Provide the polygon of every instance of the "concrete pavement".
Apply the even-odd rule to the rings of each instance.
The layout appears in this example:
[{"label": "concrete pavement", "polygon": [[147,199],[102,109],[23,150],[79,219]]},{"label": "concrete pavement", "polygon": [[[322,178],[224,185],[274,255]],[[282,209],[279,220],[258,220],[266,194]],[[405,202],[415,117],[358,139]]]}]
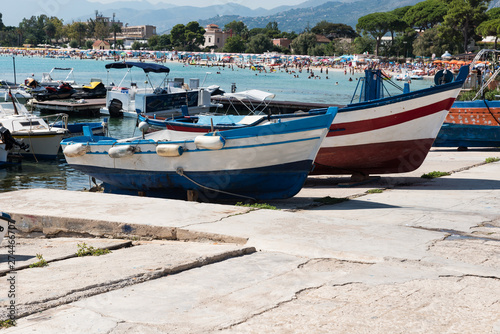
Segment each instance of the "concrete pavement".
[{"label": "concrete pavement", "polygon": [[[486,157],[500,157],[499,151],[473,150],[461,153],[451,150],[433,150],[419,170],[409,174],[384,176],[375,182],[349,188],[336,185],[348,181],[342,177],[311,177],[302,191],[294,199],[270,202],[280,210],[255,209],[229,205],[196,203],[171,200],[37,189],[0,194],[2,210],[11,214],[18,228],[16,253],[21,267],[36,261],[35,254],[42,253],[49,263],[46,267],[17,269],[16,293],[17,325],[3,331],[12,333],[283,333],[500,333],[500,162],[484,164]],[[75,257],[76,245],[84,243],[98,247],[115,249],[109,254],[91,257]],[[451,171],[452,175],[432,180],[421,179],[420,175],[432,171]],[[2,295],[0,299],[0,318],[5,319],[9,299]],[[317,201],[328,197],[350,199],[336,205]],[[0,292],[8,289],[7,275],[0,282]],[[0,258],[0,270],[5,267],[6,258]],[[366,193],[371,189],[381,189],[381,193]]]}]

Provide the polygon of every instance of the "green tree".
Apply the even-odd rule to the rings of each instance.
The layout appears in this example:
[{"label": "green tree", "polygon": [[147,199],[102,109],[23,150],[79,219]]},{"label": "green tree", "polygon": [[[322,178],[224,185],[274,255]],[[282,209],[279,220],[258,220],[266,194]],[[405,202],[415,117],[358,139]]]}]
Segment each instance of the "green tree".
[{"label": "green tree", "polygon": [[45,15],[41,15],[39,16],[33,16],[29,19],[24,18],[20,23],[19,27],[23,32],[23,34],[27,43],[36,45],[42,43],[47,40],[46,34],[44,29],[47,25],[48,17]]},{"label": "green tree", "polygon": [[394,15],[390,13],[386,12],[379,12],[377,13],[372,13],[359,18],[356,26],[356,30],[360,33],[370,36],[375,39],[375,55],[378,55],[381,42],[383,36],[387,34],[391,29],[391,23],[394,22]]},{"label": "green tree", "polygon": [[110,31],[109,27],[106,23],[102,22],[97,22],[94,29],[94,37],[99,40],[104,40],[109,37]]},{"label": "green tree", "polygon": [[373,39],[367,36],[360,36],[355,38],[353,47],[354,51],[353,53],[358,53],[360,54],[365,52],[372,53],[375,48],[376,41]]},{"label": "green tree", "polygon": [[480,37],[476,34],[475,29],[480,23],[487,19],[486,10],[490,0],[453,0],[448,4],[448,12],[444,17],[443,23],[439,27],[441,35],[446,39],[452,40],[456,42],[458,51],[463,51],[467,52],[469,43],[474,40],[480,40]]},{"label": "green tree", "polygon": [[117,46],[117,42],[116,37],[117,33],[121,33],[122,31],[120,25],[114,22],[113,22],[110,27],[110,31],[113,35],[114,43],[114,47],[116,50]]},{"label": "green tree", "polygon": [[233,20],[233,21],[229,23],[224,26],[223,31],[228,32],[232,32],[233,36],[241,36],[245,41],[248,37],[249,31],[247,26],[241,21],[239,21]]},{"label": "green tree", "polygon": [[495,18],[497,19],[493,19],[482,22],[476,29],[476,33],[484,37],[489,36],[494,36],[495,38],[494,44],[494,48],[497,49],[497,43],[498,39],[500,36],[500,18]]},{"label": "green tree", "polygon": [[173,46],[178,48],[181,47],[183,48],[185,44],[185,31],[186,29],[184,24],[176,24],[172,29],[170,35],[171,43]]},{"label": "green tree", "polygon": [[292,41],[291,48],[292,48],[294,53],[302,55],[306,55],[309,54],[309,50],[315,48],[317,43],[316,38],[316,34],[315,34],[311,32],[307,32],[309,33],[304,33],[299,35],[297,38]]},{"label": "green tree", "polygon": [[311,32],[334,38],[355,38],[357,35],[356,31],[352,27],[348,25],[337,23],[331,23],[325,20],[318,22],[312,29],[311,27]]},{"label": "green tree", "polygon": [[278,38],[281,34],[280,30],[278,28],[278,23],[275,21],[268,23],[265,28],[266,34],[269,38]]},{"label": "green tree", "polygon": [[413,43],[413,51],[416,55],[423,56],[441,55],[447,50],[452,50],[452,44],[448,41],[441,37],[438,31],[438,27],[433,27],[435,28],[426,29],[423,33],[418,35],[418,36]]},{"label": "green tree", "polygon": [[439,23],[443,22],[443,19],[447,12],[447,7],[446,3],[442,0],[425,0],[414,5],[404,14],[403,19],[408,25],[421,31],[425,31],[426,30],[434,27]]},{"label": "green tree", "polygon": [[241,36],[237,35],[232,37],[228,37],[223,48],[224,53],[225,52],[232,53],[240,53],[244,52],[246,48],[245,43],[242,38]]},{"label": "green tree", "polygon": [[259,34],[250,38],[250,39],[247,45],[247,49],[246,52],[248,53],[252,53],[261,54],[272,49],[273,48],[273,44],[268,36],[264,34]]},{"label": "green tree", "polygon": [[0,13],[0,30],[4,30],[5,29],[5,25],[4,25],[2,17],[2,13]]},{"label": "green tree", "polygon": [[199,25],[198,21],[190,21],[185,27],[185,48],[190,51],[195,51],[199,50],[199,46],[204,43],[204,39],[205,29]]},{"label": "green tree", "polygon": [[83,40],[86,35],[87,31],[87,26],[85,23],[79,22],[74,22],[68,26],[68,37],[73,40],[77,40],[78,46],[81,46]]}]

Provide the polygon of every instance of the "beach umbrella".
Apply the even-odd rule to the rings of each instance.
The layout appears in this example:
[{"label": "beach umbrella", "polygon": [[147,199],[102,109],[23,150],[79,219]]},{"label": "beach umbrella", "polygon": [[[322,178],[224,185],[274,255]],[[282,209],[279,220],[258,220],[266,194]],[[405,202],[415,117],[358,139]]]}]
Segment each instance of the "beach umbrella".
[{"label": "beach umbrella", "polygon": [[445,58],[449,59],[453,56],[447,51],[445,51],[445,52],[442,56],[441,54],[441,58]]}]

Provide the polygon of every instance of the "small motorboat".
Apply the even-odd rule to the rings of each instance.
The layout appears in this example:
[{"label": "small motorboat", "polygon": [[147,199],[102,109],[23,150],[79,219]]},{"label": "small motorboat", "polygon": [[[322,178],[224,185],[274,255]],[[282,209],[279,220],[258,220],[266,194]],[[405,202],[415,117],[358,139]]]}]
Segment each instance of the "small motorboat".
[{"label": "small motorboat", "polygon": [[55,159],[60,148],[60,142],[64,136],[69,131],[66,129],[50,127],[42,117],[29,113],[25,106],[15,101],[11,102],[4,102],[0,103],[0,124],[10,132],[13,138],[29,146],[29,152],[26,152],[21,146],[17,153],[27,158],[44,159]]}]

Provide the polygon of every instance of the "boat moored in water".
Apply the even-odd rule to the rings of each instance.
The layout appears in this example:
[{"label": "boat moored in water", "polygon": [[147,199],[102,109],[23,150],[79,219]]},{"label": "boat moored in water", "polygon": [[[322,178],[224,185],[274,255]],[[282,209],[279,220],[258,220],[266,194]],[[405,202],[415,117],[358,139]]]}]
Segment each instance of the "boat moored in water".
[{"label": "boat moored in water", "polygon": [[17,102],[4,102],[0,103],[0,124],[4,127],[9,130],[13,138],[29,146],[29,153],[21,148],[17,153],[27,158],[44,159],[56,159],[60,146],[60,142],[68,130],[60,128],[51,128],[43,118],[28,112],[25,106]]}]

